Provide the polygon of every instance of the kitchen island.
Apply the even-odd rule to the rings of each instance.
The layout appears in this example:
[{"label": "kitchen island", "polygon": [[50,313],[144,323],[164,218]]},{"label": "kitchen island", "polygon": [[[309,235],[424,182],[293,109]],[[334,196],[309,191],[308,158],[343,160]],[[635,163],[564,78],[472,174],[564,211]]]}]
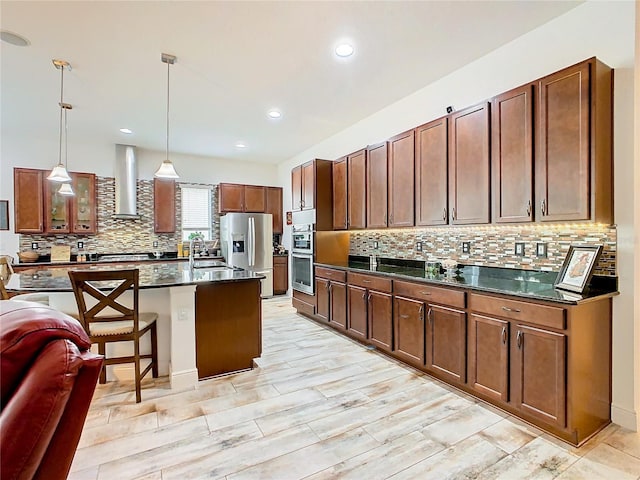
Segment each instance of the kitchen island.
[{"label": "kitchen island", "polygon": [[[130,263],[103,265],[82,265],[27,269],[12,275],[6,285],[7,290],[14,293],[45,293],[51,306],[65,313],[77,315],[77,308],[68,275],[68,270],[95,270],[137,268],[140,273],[140,311],[153,311],[158,313],[158,358],[160,375],[169,375],[172,389],[183,389],[197,386],[198,379],[251,366],[252,359],[261,355],[261,321],[260,280],[264,277],[240,269],[227,267],[221,263],[210,263],[204,268],[190,268],[188,262],[174,262]],[[128,378],[131,372],[123,370],[108,372],[109,377]],[[122,349],[130,346],[115,344],[114,348]],[[141,349],[150,348],[143,343]]]}]

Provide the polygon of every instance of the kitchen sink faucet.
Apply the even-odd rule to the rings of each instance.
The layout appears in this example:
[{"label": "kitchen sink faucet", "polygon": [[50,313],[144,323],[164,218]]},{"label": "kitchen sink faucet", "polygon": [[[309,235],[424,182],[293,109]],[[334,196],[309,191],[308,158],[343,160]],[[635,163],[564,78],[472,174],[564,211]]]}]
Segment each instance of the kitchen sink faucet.
[{"label": "kitchen sink faucet", "polygon": [[194,243],[198,243],[203,248],[205,244],[205,240],[203,236],[199,234],[195,234],[192,238],[189,239],[189,268],[193,270],[194,264]]}]

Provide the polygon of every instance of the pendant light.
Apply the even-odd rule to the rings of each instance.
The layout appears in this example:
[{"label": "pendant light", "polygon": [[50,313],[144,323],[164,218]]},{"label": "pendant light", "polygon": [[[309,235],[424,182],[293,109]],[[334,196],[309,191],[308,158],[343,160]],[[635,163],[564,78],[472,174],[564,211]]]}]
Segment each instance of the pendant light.
[{"label": "pendant light", "polygon": [[[67,111],[72,109],[72,104],[62,103],[61,106],[64,111],[64,126],[65,148],[65,167],[68,168],[68,139],[67,116]],[[74,196],[75,194],[72,188],[72,184],[69,182],[65,183],[62,183],[58,191],[59,194],[65,196]]]},{"label": "pendant light", "polygon": [[66,167],[62,163],[62,145],[63,123],[63,112],[71,108],[71,105],[63,103],[64,72],[65,69],[71,70],[71,65],[67,62],[63,60],[53,59],[52,61],[55,67],[61,71],[61,92],[59,106],[60,106],[59,151],[59,161],[47,178],[48,180],[56,182],[71,182],[71,178],[68,173]]},{"label": "pendant light", "polygon": [[159,169],[155,172],[154,176],[158,178],[175,179],[179,178],[172,163],[169,158],[169,99],[170,99],[169,95],[170,89],[169,77],[170,65],[176,63],[177,57],[162,52],[161,57],[161,61],[167,64],[167,110],[166,133],[166,156]]}]

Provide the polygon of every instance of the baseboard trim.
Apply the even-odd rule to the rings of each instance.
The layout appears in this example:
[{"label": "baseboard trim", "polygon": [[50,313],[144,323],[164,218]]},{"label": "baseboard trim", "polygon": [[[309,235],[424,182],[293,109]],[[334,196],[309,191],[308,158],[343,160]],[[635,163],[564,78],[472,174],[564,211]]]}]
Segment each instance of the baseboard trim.
[{"label": "baseboard trim", "polygon": [[623,427],[633,431],[638,431],[637,415],[635,411],[631,411],[623,408],[612,405],[611,410],[611,418],[612,422]]},{"label": "baseboard trim", "polygon": [[197,368],[175,372],[171,370],[171,365],[170,368],[170,379],[171,389],[176,390],[183,390],[193,388],[197,388],[198,384],[198,372]]}]

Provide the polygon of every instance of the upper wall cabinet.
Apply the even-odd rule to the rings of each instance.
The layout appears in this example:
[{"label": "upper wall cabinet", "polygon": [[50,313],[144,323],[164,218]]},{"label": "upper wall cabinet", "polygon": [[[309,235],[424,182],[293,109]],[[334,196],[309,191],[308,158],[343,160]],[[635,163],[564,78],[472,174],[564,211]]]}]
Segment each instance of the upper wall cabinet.
[{"label": "upper wall cabinet", "polygon": [[274,234],[283,234],[283,214],[282,216],[283,208],[282,195],[283,195],[281,187],[266,187],[266,204],[265,213],[268,213],[272,215],[272,230]]},{"label": "upper wall cabinet", "polygon": [[484,103],[452,114],[450,118],[451,134],[449,141],[449,202],[451,209],[450,217],[452,224],[476,224],[489,223],[490,160],[489,153],[489,103]]},{"label": "upper wall cabinet", "polygon": [[95,174],[85,173],[75,173],[71,172],[73,189],[76,195],[71,200],[71,229],[73,233],[78,233],[93,234],[97,233],[97,212],[96,181]]},{"label": "upper wall cabinet", "polygon": [[388,214],[388,227],[414,226],[414,156],[415,152],[414,137],[414,129],[395,136],[388,140]]},{"label": "upper wall cabinet", "polygon": [[548,221],[590,220],[610,224],[613,220],[612,190],[612,70],[594,58],[543,78],[538,83],[537,124],[536,177],[537,221]]},{"label": "upper wall cabinet", "polygon": [[175,186],[175,181],[171,179],[162,179],[154,178],[154,233],[174,233],[176,229]]},{"label": "upper wall cabinet", "polygon": [[387,142],[378,144],[367,147],[367,164],[366,168],[367,174],[366,208],[367,212],[367,228],[383,228],[387,227],[387,205],[388,181]]},{"label": "upper wall cabinet", "polygon": [[448,223],[447,185],[448,181],[447,164],[448,148],[447,143],[448,117],[444,117],[437,120],[430,122],[415,129],[415,222],[416,226],[444,225]]},{"label": "upper wall cabinet", "polygon": [[533,85],[528,84],[495,97],[492,101],[491,112],[491,131],[492,135],[491,162],[492,190],[492,220],[497,223],[508,222],[532,222],[533,216]]},{"label": "upper wall cabinet", "polygon": [[43,182],[44,190],[44,218],[45,222],[44,229],[44,233],[63,234],[70,233],[71,229],[70,197],[58,193],[61,184],[57,182],[52,182],[45,179]]},{"label": "upper wall cabinet", "polygon": [[366,149],[361,150],[347,156],[348,168],[348,194],[347,198],[348,212],[348,229],[364,229],[366,226],[366,194],[367,190],[366,185],[367,180],[366,177]]},{"label": "upper wall cabinet", "polygon": [[315,210],[315,220],[316,230],[331,230],[333,225],[332,178],[332,165],[334,162],[327,160],[315,159],[304,164],[293,168],[291,172],[292,198],[292,208],[293,212],[305,210]]},{"label": "upper wall cabinet", "polygon": [[43,193],[43,171],[34,169],[14,168],[14,197],[15,233],[30,234],[43,232],[44,226],[43,206],[44,202]]},{"label": "upper wall cabinet", "polygon": [[333,230],[344,230],[348,229],[347,205],[348,199],[348,172],[347,157],[343,157],[333,162],[332,167],[332,183],[333,205]]},{"label": "upper wall cabinet", "polygon": [[241,212],[256,213],[261,213],[265,212],[266,204],[266,194],[265,187],[261,186],[221,183],[219,186],[219,213]]}]

